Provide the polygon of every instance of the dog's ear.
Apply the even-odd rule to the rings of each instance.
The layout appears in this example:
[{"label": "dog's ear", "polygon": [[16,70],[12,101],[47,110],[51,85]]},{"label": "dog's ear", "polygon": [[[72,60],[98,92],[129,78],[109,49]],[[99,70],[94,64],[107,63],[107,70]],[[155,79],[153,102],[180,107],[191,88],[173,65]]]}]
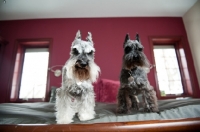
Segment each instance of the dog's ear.
[{"label": "dog's ear", "polygon": [[142,45],[140,41],[139,34],[137,32],[136,37],[135,39],[141,44],[137,44],[138,50],[141,51],[142,51],[144,47]]},{"label": "dog's ear", "polygon": [[87,35],[86,40],[92,43],[93,43],[92,39],[92,35],[89,31],[88,33],[88,37]]},{"label": "dog's ear", "polygon": [[123,47],[124,47],[125,43],[129,40],[130,40],[129,34],[127,33],[125,37],[125,39]]},{"label": "dog's ear", "polygon": [[140,41],[139,34],[137,33],[135,38],[139,43]]},{"label": "dog's ear", "polygon": [[76,39],[81,39],[81,33],[79,29],[76,34],[75,40]]}]

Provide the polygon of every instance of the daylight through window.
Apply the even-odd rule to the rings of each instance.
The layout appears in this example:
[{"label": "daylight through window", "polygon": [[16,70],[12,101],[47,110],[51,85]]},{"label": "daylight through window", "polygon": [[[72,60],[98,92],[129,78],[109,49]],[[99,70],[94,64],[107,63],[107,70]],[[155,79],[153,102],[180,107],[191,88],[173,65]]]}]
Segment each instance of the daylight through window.
[{"label": "daylight through window", "polygon": [[183,93],[183,86],[182,84],[180,72],[176,54],[175,49],[173,45],[154,45],[154,54],[156,66],[156,70],[158,81],[159,89],[161,93],[161,96],[166,96],[166,94],[173,94],[178,95]]},{"label": "daylight through window", "polygon": [[25,51],[24,61],[23,66],[21,82],[20,89],[19,97],[20,99],[37,98],[45,98],[46,89],[47,81],[47,77],[49,54],[48,48],[27,48]]}]

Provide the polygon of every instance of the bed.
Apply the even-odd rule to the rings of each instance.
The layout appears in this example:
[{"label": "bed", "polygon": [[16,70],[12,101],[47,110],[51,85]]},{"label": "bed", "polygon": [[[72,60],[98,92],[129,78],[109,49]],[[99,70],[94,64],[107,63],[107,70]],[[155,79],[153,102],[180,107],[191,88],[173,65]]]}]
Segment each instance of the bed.
[{"label": "bed", "polygon": [[[105,96],[105,93],[115,93],[115,90],[107,91],[103,90],[104,88],[108,89],[110,81],[108,80],[104,80],[99,83],[102,85],[95,86],[96,98],[96,107],[95,105],[96,116],[94,119],[86,121],[81,122],[76,115],[74,118],[74,122],[70,124],[66,125],[61,125],[56,124],[55,119],[55,103],[51,97],[50,102],[23,103],[0,103],[0,132],[9,131],[35,131],[33,132],[42,131],[48,132],[55,131],[134,131],[132,130],[141,131],[179,131],[200,130],[200,99],[189,98],[160,100],[158,101],[160,113],[145,113],[141,107],[139,111],[135,111],[133,110],[131,114],[118,114],[115,112],[116,106],[116,100],[114,100],[114,97],[107,96],[101,97],[102,91]],[[111,87],[116,87],[113,83]]]}]

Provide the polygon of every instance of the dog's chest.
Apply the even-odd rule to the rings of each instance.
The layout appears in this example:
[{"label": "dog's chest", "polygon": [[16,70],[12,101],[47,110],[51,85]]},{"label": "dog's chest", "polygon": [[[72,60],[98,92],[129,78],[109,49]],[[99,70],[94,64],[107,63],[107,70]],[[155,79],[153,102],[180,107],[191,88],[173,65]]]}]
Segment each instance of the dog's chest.
[{"label": "dog's chest", "polygon": [[127,83],[132,83],[137,84],[138,81],[136,80],[145,80],[145,77],[144,72],[141,68],[137,68],[137,67],[133,69],[132,68],[129,72],[128,70],[128,74],[126,80]]},{"label": "dog's chest", "polygon": [[84,98],[85,95],[88,95],[86,94],[92,91],[92,85],[87,82],[75,82],[72,84],[67,86],[66,88],[66,92],[69,96],[72,103],[73,102],[81,100],[83,98]]},{"label": "dog's chest", "polygon": [[130,76],[134,78],[137,78],[141,76],[141,72],[140,69],[136,68],[134,70],[133,68],[130,72]]},{"label": "dog's chest", "polygon": [[128,70],[124,70],[122,77],[123,78],[125,82],[129,83],[135,81],[135,79],[141,76],[141,73],[139,69],[137,68],[133,68],[135,69]]}]

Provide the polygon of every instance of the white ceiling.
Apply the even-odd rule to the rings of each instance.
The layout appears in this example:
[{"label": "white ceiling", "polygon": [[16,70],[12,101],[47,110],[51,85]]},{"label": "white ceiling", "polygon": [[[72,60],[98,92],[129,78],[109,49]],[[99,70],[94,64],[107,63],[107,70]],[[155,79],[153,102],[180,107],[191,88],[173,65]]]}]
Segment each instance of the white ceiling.
[{"label": "white ceiling", "polygon": [[0,0],[0,20],[10,20],[29,19],[33,19],[56,18],[87,18],[108,17],[182,17],[198,0],[6,0],[6,3],[4,3],[4,0]]}]

